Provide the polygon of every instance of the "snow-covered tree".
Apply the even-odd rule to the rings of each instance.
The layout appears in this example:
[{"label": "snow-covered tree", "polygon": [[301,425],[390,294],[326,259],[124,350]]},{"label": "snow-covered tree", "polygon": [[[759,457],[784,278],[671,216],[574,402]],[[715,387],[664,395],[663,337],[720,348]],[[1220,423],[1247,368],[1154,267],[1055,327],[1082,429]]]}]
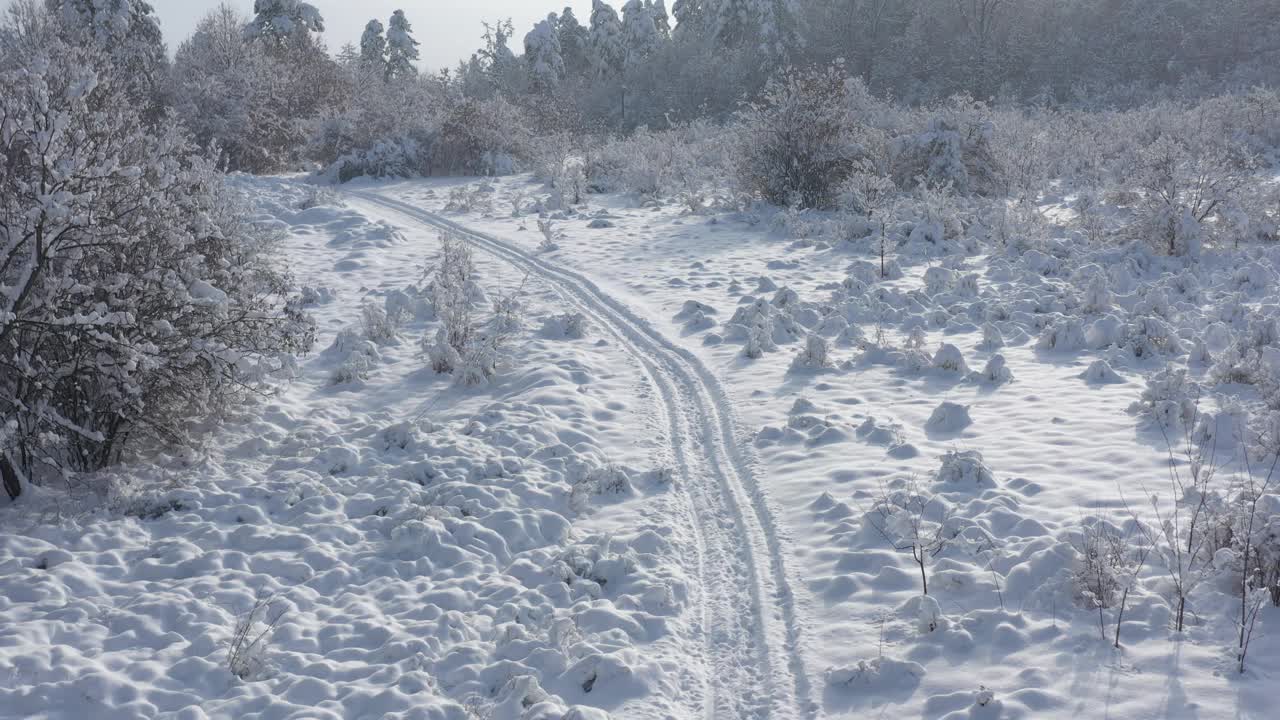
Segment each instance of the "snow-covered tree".
[{"label": "snow-covered tree", "polygon": [[565,66],[560,43],[558,18],[553,12],[545,19],[537,23],[524,39],[525,58],[530,74],[531,89],[535,92],[546,93],[557,87],[564,76]]},{"label": "snow-covered tree", "polygon": [[0,74],[0,312],[0,470],[21,484],[67,478],[114,462],[131,449],[155,442],[185,442],[189,428],[260,384],[284,362],[283,354],[308,349],[313,332],[304,318],[284,302],[289,280],[268,262],[269,241],[243,219],[246,213],[212,164],[196,157],[178,125],[150,129],[123,87],[95,70],[110,63],[100,50],[70,47],[55,40],[16,70]]},{"label": "snow-covered tree", "polygon": [[669,38],[671,31],[670,18],[665,4],[665,0],[645,0],[645,6],[653,20],[656,28],[658,32],[663,39]]},{"label": "snow-covered tree", "polygon": [[359,59],[368,66],[385,69],[387,61],[387,42],[384,32],[384,27],[378,19],[371,19],[366,25],[361,38],[359,50]]},{"label": "snow-covered tree", "polygon": [[589,32],[578,20],[571,7],[565,7],[558,19],[558,38],[566,76],[576,77],[585,75],[588,71],[589,41]]},{"label": "snow-covered tree", "polygon": [[295,48],[310,45],[312,33],[322,33],[324,29],[324,20],[318,9],[309,3],[298,0],[255,0],[254,7],[255,16],[245,30],[247,36],[252,39],[262,39],[275,48]]},{"label": "snow-covered tree", "polygon": [[642,0],[629,0],[623,8],[623,34],[624,68],[630,70],[642,66],[661,46],[664,38],[659,31],[652,13],[652,6]]},{"label": "snow-covered tree", "polygon": [[268,172],[279,170],[298,158],[313,120],[331,104],[340,90],[336,65],[319,46],[310,42],[298,48],[282,48],[246,37],[244,15],[224,4],[201,20],[192,36],[182,43],[175,54],[172,75],[172,105],[202,147],[214,149],[233,171]]},{"label": "snow-covered tree", "polygon": [[724,46],[763,53],[772,58],[782,57],[794,43],[794,4],[792,0],[705,0],[703,10],[708,30],[712,36]]},{"label": "snow-covered tree", "polygon": [[415,64],[419,57],[418,42],[412,37],[412,29],[402,10],[396,10],[390,19],[387,31],[387,75],[389,79],[399,79],[415,76],[417,72]]},{"label": "snow-covered tree", "polygon": [[55,22],[62,40],[69,45],[98,48],[110,58],[110,71],[136,101],[156,106],[163,101],[157,96],[164,83],[167,70],[167,53],[157,18],[151,5],[143,0],[45,0],[47,9]]},{"label": "snow-covered tree", "polygon": [[594,77],[599,80],[617,76],[622,70],[626,54],[621,23],[615,10],[609,5],[599,0],[593,0],[593,7],[590,20],[589,45],[589,61]]}]

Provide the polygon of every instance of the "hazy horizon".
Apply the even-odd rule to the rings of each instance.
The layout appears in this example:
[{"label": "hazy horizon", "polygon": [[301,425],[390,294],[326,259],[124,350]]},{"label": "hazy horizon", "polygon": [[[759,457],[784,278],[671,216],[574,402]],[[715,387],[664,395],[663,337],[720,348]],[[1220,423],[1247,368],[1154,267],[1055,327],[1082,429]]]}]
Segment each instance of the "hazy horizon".
[{"label": "hazy horizon", "polygon": [[[514,52],[521,52],[523,37],[536,21],[567,6],[571,7],[585,25],[591,4],[582,0],[549,0],[545,3],[526,0],[475,0],[466,4],[414,2],[399,0],[367,0],[358,4],[336,0],[309,0],[324,16],[326,28],[324,37],[331,52],[335,53],[346,43],[357,43],[367,21],[376,18],[384,23],[397,8],[404,10],[420,43],[421,67],[430,70],[454,66],[481,46],[483,31],[481,22],[511,18],[516,32],[510,44]],[[171,53],[192,31],[200,19],[223,0],[149,0],[160,20],[166,43]],[[224,0],[251,16],[253,9],[253,0]]]}]

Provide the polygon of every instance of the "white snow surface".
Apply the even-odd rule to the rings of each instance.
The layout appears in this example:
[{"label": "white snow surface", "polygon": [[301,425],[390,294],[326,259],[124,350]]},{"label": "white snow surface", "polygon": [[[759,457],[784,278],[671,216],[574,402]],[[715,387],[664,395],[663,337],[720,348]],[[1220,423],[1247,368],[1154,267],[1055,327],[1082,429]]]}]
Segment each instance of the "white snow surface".
[{"label": "white snow surface", "polygon": [[[1194,618],[1182,635],[1172,631],[1168,573],[1150,562],[1128,603],[1119,650],[1100,636],[1096,611],[1074,603],[1071,544],[1083,518],[1116,518],[1168,494],[1167,447],[1155,418],[1187,419],[1184,389],[1202,385],[1204,432],[1230,434],[1234,416],[1265,410],[1255,386],[1212,382],[1231,346],[1280,308],[1280,249],[1202,255],[1193,267],[1126,248],[1092,249],[1066,235],[1047,248],[953,249],[943,261],[919,241],[889,259],[896,271],[883,281],[868,249],[792,237],[766,213],[689,214],[680,204],[593,194],[585,207],[556,213],[554,247],[545,246],[534,215],[447,210],[451,190],[478,182],[465,179],[354,183],[336,203],[296,210],[308,191],[295,178],[241,179],[269,221],[288,231],[287,257],[320,324],[320,351],[301,361],[297,378],[217,429],[201,452],[123,467],[89,488],[41,490],[0,512],[0,718],[865,718],[1270,718],[1280,665],[1280,609],[1263,608],[1244,676],[1234,672],[1232,594],[1220,577],[1199,584],[1190,601]],[[420,345],[439,325],[414,289],[437,254],[441,229],[454,231],[475,250],[479,284],[490,298],[519,289],[525,322],[490,384],[467,389],[432,371]],[[910,482],[948,513],[957,538],[930,560],[927,599],[911,554],[894,547],[867,522],[878,497]],[[247,678],[232,674],[226,658],[233,627],[260,596],[279,621]],[[526,176],[483,180],[496,207],[546,191]],[[363,306],[412,309],[391,333],[368,333]],[[1276,338],[1262,337],[1252,368],[1280,356]]]}]

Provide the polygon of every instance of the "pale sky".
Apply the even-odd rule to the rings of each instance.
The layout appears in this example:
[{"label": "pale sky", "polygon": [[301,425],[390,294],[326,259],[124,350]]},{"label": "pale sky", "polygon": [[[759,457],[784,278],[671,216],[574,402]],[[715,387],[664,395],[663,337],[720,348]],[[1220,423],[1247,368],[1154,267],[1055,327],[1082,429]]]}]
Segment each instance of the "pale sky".
[{"label": "pale sky", "polygon": [[[522,50],[523,38],[535,22],[551,12],[560,12],[566,5],[572,7],[580,22],[587,24],[592,6],[589,0],[359,0],[308,0],[321,11],[326,23],[325,40],[332,53],[348,42],[357,43],[367,21],[376,18],[385,24],[394,10],[403,9],[420,44],[422,67],[430,69],[451,67],[481,46],[482,22],[510,18],[515,25],[515,35],[509,45],[518,55]],[[171,52],[189,35],[200,18],[219,4],[219,0],[149,0],[161,21],[165,38]],[[253,0],[225,0],[248,14],[252,14]]]}]

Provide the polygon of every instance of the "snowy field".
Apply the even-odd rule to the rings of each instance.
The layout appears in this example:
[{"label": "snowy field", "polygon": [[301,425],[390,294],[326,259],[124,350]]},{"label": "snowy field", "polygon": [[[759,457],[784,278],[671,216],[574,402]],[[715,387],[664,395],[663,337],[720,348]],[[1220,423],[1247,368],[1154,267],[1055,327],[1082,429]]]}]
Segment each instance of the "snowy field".
[{"label": "snowy field", "polygon": [[[34,488],[20,506],[0,507],[0,718],[1125,718],[1265,718],[1280,675],[1280,609],[1261,606],[1244,675],[1236,673],[1237,595],[1229,552],[1191,579],[1158,530],[1171,511],[1170,458],[1184,482],[1210,465],[1223,487],[1267,470],[1243,461],[1240,428],[1274,410],[1276,390],[1240,381],[1262,366],[1280,373],[1280,248],[1211,251],[1194,262],[1111,245],[1099,250],[1065,228],[1045,246],[1002,245],[910,219],[882,271],[870,239],[842,244],[809,238],[795,218],[705,212],[607,194],[538,226],[539,183],[521,175],[497,180],[360,181],[331,194],[289,178],[237,178],[265,220],[286,231],[286,257],[319,324],[317,350],[301,360],[294,380],[219,427],[202,451],[114,470],[116,489],[105,506],[64,489]],[[442,323],[425,290],[447,231],[473,250],[476,271],[466,290],[481,307],[515,307],[496,374],[473,387],[433,370],[426,349]],[[1117,563],[1096,590],[1126,595],[1118,636],[1115,598],[1092,602],[1081,556],[1099,522],[1130,549],[1154,545],[1140,567]],[[1186,606],[1184,633],[1173,631],[1180,587]]]}]

